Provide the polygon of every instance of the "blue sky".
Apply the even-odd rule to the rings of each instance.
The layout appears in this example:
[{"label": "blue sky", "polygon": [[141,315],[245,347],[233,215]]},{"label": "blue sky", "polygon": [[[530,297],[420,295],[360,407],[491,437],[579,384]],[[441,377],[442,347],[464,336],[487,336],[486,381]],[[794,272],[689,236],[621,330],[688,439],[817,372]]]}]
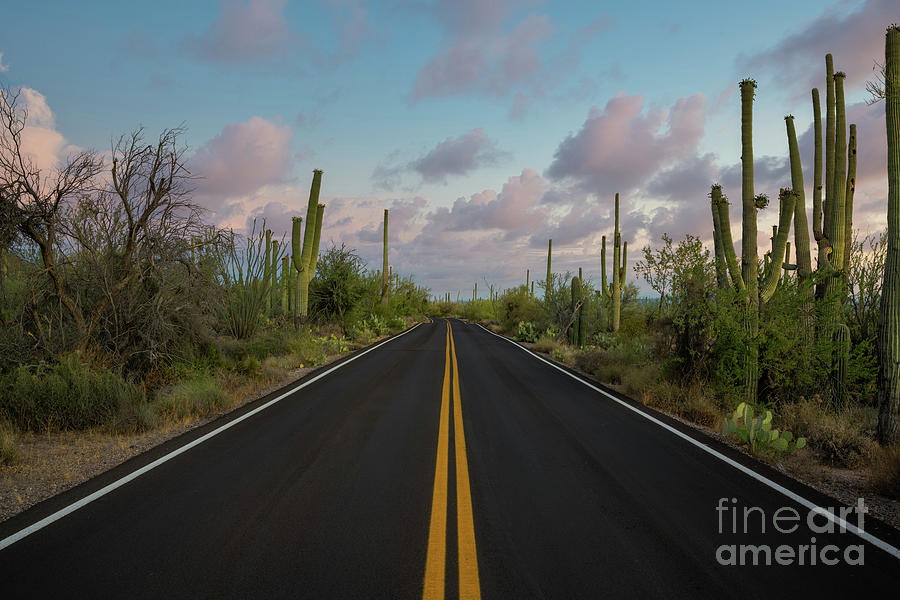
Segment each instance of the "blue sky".
[{"label": "blue sky", "polygon": [[[194,171],[205,178],[198,185],[197,200],[219,224],[241,228],[254,216],[265,216],[276,230],[303,208],[313,167],[325,170],[326,239],[353,246],[376,267],[381,209],[392,209],[391,264],[437,292],[471,289],[475,279],[504,286],[516,283],[526,267],[541,273],[547,238],[553,236],[559,270],[581,266],[599,280],[599,236],[609,232],[612,192],[623,193],[623,236],[634,250],[657,239],[663,231],[712,237],[705,194],[713,180],[721,180],[735,199],[740,187],[728,187],[740,156],[737,80],[749,75],[759,82],[754,128],[755,157],[772,157],[756,187],[774,197],[784,181],[784,114],[795,113],[801,135],[812,120],[808,87],[824,82],[823,55],[829,50],[848,75],[848,109],[860,122],[860,226],[876,230],[883,221],[883,105],[861,105],[873,62],[883,56],[883,27],[900,19],[900,10],[887,0],[720,3],[477,2],[237,1],[132,3],[35,1],[6,7],[0,24],[1,82],[35,90],[36,114],[53,114],[42,125],[66,141],[40,150],[61,153],[69,145],[107,150],[112,138],[143,124],[149,135],[184,122]],[[760,230],[776,216],[761,215]],[[739,239],[739,215],[732,219]]]}]

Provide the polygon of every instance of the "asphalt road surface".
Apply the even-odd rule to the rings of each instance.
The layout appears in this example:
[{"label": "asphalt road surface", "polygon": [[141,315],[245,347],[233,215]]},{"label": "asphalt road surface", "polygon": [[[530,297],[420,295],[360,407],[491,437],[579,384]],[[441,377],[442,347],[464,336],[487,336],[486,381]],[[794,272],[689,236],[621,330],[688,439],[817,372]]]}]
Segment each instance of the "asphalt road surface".
[{"label": "asphalt road surface", "polygon": [[[278,392],[198,431],[189,433],[0,525],[0,598],[181,598],[555,598],[804,597],[869,596],[883,590],[895,598],[900,572],[897,532],[858,512],[839,512],[839,504],[667,418],[584,382],[476,325],[440,320],[420,325],[324,374],[302,380],[303,387],[290,393]],[[830,507],[856,529],[841,531],[830,513],[809,515],[811,506]]]}]

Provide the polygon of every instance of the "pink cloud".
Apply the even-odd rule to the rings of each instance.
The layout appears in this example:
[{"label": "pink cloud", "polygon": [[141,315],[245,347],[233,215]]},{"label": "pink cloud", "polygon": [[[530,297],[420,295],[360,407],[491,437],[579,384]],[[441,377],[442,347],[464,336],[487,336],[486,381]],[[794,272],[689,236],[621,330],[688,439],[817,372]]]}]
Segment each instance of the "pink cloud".
[{"label": "pink cloud", "polygon": [[[620,94],[608,101],[604,109],[592,108],[580,131],[561,142],[546,173],[551,180],[573,180],[584,190],[606,194],[618,192],[626,193],[638,187],[657,171],[675,162],[682,156],[695,152],[704,128],[704,98],[701,94],[679,99],[669,111],[652,110],[643,115],[643,96]],[[666,124],[666,131],[658,132]]]},{"label": "pink cloud", "polygon": [[777,84],[805,93],[813,87],[823,88],[824,82],[824,55],[830,53],[834,56],[835,70],[847,72],[847,87],[861,85],[873,76],[872,69],[875,61],[883,62],[885,26],[897,20],[898,14],[896,0],[866,0],[861,7],[847,14],[844,9],[845,2],[828,7],[814,20],[797,32],[785,38],[769,50],[750,56],[743,55],[738,57],[738,64],[751,73],[759,71],[770,73]]},{"label": "pink cloud", "polygon": [[198,191],[205,196],[236,197],[252,193],[267,184],[282,183],[288,179],[291,161],[290,143],[294,134],[288,125],[280,126],[255,115],[246,122],[226,125],[220,133],[201,147],[190,160],[192,174],[202,178],[198,185]]}]

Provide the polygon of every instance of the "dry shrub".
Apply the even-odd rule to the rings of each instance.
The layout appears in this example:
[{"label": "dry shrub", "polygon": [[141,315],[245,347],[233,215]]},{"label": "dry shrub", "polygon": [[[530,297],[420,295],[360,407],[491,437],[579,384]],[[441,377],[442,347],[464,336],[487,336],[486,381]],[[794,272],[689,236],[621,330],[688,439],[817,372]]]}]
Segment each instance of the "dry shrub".
[{"label": "dry shrub", "polygon": [[[532,350],[539,352],[552,353],[552,352],[561,348],[561,344],[556,340],[555,336],[543,334],[538,339],[532,346]],[[576,357],[576,365],[578,365]]]},{"label": "dry shrub", "polygon": [[686,386],[663,380],[647,386],[640,395],[642,403],[667,413],[682,417],[694,423],[716,429],[721,425],[722,411],[715,401],[714,396],[708,388],[700,383],[696,382]]},{"label": "dry shrub", "polygon": [[802,398],[797,403],[785,405],[778,423],[785,429],[789,430],[796,436],[806,437],[810,446],[816,450],[833,466],[849,468],[857,468],[864,464],[876,448],[875,442],[866,434],[865,415],[860,411],[837,414],[828,409],[817,399],[808,399]]}]

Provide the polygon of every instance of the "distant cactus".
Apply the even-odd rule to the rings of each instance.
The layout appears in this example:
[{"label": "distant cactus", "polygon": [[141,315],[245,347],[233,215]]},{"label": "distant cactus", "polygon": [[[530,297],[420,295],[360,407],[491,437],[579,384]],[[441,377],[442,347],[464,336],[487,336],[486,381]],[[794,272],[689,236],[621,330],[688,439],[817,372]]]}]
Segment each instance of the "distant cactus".
[{"label": "distant cactus", "polygon": [[265,296],[266,297],[265,310],[266,316],[271,315],[271,291],[274,286],[274,272],[272,268],[272,231],[267,229],[265,232],[264,277],[263,278],[266,291]]},{"label": "distant cactus", "polygon": [[291,278],[290,265],[290,258],[286,255],[281,258],[281,300],[282,312],[285,316],[289,314],[289,294]]},{"label": "distant cactus", "polygon": [[607,286],[606,267],[606,236],[602,236],[601,251],[602,274],[601,283],[601,293],[610,302],[609,329],[614,332],[619,331],[623,288],[626,275],[626,268],[627,242],[622,243],[619,227],[619,194],[616,192],[614,208],[614,239],[612,273],[612,284]]},{"label": "distant cactus", "polygon": [[580,302],[581,298],[581,284],[580,277],[573,277],[571,281],[571,289],[570,310],[572,313],[572,325],[569,332],[569,340],[572,345],[577,345],[579,338],[580,312],[581,306]]},{"label": "distant cactus", "polygon": [[893,24],[886,32],[884,92],[886,117],[888,169],[888,243],[880,304],[880,322],[877,341],[879,361],[879,368],[877,381],[878,413],[877,436],[881,445],[896,442],[900,436],[898,425],[898,408],[900,404],[900,28]]},{"label": "distant cactus", "polygon": [[547,267],[546,281],[545,294],[545,300],[549,301],[550,297],[552,278],[551,262],[552,256],[552,239],[548,239],[548,244]]},{"label": "distant cactus", "polygon": [[382,303],[387,304],[389,300],[390,287],[389,276],[388,235],[388,209],[384,209],[383,238],[383,256],[382,279]]}]

